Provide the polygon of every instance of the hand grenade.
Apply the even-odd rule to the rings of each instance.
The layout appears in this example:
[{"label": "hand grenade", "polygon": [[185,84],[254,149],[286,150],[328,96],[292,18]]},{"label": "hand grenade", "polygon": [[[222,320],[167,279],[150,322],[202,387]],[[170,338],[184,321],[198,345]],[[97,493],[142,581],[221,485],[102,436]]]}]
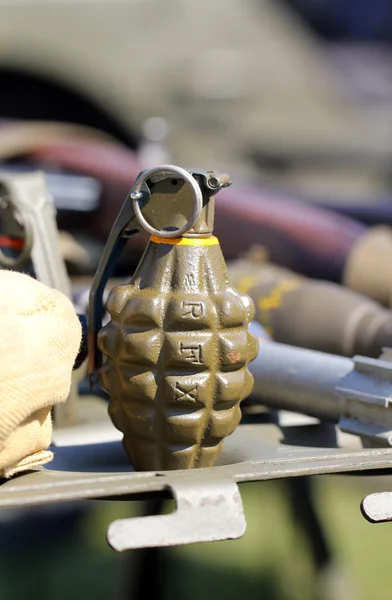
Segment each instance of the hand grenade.
[{"label": "hand grenade", "polygon": [[[114,424],[124,435],[123,443],[132,464],[139,470],[183,469],[212,466],[220,454],[223,439],[235,430],[241,419],[240,402],[252,391],[253,379],[247,364],[257,356],[258,341],[247,329],[254,315],[253,300],[232,288],[218,240],[212,235],[214,212],[214,193],[231,183],[228,177],[214,172],[192,173],[168,164],[140,173],[112,230],[90,292],[89,317],[90,374],[97,370],[100,385],[110,394],[109,413]],[[110,317],[109,323],[101,329],[101,303],[102,293],[114,261],[130,236],[141,226],[152,234],[140,263],[129,284],[116,287],[110,292],[106,307]],[[192,216],[186,221],[186,212]]]}]

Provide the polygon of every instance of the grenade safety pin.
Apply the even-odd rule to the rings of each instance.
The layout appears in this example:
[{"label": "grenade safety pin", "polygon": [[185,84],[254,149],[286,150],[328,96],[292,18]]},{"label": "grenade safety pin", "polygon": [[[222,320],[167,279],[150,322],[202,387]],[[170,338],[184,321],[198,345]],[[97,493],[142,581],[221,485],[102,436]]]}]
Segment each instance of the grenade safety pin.
[{"label": "grenade safety pin", "polygon": [[[247,367],[258,353],[258,340],[247,330],[254,313],[252,299],[232,288],[218,240],[213,236],[214,196],[221,188],[230,185],[230,177],[212,171],[191,173],[176,166],[165,165],[141,172],[127,198],[113,227],[92,285],[89,302],[89,376],[97,374],[101,385],[110,394],[109,413],[114,424],[124,435],[123,443],[132,464],[138,470],[186,469],[213,466],[220,453],[223,439],[235,430],[241,419],[240,403],[252,391],[253,379]],[[114,265],[130,236],[139,231],[141,226],[152,234],[142,258],[129,284],[117,286],[110,292],[106,308],[112,319],[102,328],[102,298],[104,289]]]}]

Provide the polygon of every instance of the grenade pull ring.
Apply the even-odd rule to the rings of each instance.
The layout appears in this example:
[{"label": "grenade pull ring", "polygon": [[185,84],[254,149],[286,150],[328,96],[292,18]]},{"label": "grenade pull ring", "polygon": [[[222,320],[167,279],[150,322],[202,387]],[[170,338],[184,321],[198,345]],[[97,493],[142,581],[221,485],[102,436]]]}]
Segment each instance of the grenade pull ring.
[{"label": "grenade pull ring", "polygon": [[[102,326],[103,311],[102,306],[102,300],[105,287],[116,263],[122,253],[129,238],[140,231],[140,226],[156,237],[176,238],[181,236],[192,228],[199,218],[203,207],[203,196],[199,185],[191,173],[177,166],[171,165],[163,165],[142,171],[137,178],[125,201],[115,222],[108,239],[91,286],[89,298],[88,323],[88,349],[89,353],[88,366],[88,371],[91,387],[94,383],[94,372],[102,365],[102,357],[97,345],[97,335]],[[192,213],[185,225],[178,228],[162,229],[158,230],[147,222],[142,212],[142,205],[146,206],[151,201],[152,193],[147,183],[150,178],[165,174],[169,177],[174,175],[184,180],[192,189],[194,203]],[[156,211],[161,207],[156,206]]]},{"label": "grenade pull ring", "polygon": [[[160,237],[172,238],[176,238],[181,236],[191,229],[199,218],[203,207],[203,199],[201,189],[191,173],[179,167],[169,165],[165,165],[152,168],[141,172],[135,182],[129,196],[133,203],[134,214],[144,229],[153,235]],[[142,190],[145,185],[147,180],[155,175],[166,172],[178,175],[187,183],[191,186],[194,196],[194,204],[191,216],[184,226],[170,230],[159,230],[149,224],[144,217],[139,203],[143,199],[144,195]]]}]

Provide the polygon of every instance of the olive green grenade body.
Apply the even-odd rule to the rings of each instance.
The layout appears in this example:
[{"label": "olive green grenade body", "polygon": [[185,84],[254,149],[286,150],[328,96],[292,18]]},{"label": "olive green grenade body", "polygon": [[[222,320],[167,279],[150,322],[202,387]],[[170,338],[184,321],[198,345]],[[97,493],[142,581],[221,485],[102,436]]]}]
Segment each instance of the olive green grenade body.
[{"label": "olive green grenade body", "polygon": [[[124,435],[124,446],[133,465],[139,470],[183,469],[212,466],[220,454],[223,439],[235,430],[241,419],[240,402],[252,391],[253,379],[247,367],[257,354],[258,344],[247,328],[254,315],[252,299],[234,289],[229,281],[226,265],[217,239],[199,225],[202,221],[206,230],[206,215],[186,236],[175,238],[152,236],[141,261],[129,284],[113,288],[106,306],[112,320],[98,333],[98,347],[106,358],[98,373],[101,386],[110,394],[109,414],[114,424]],[[211,200],[211,191],[203,189],[203,211]]]}]

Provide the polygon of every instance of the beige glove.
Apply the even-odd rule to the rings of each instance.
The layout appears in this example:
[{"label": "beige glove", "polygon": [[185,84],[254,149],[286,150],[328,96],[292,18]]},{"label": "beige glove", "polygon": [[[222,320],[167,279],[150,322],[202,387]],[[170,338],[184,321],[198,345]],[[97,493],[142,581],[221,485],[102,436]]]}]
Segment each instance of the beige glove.
[{"label": "beige glove", "polygon": [[71,302],[65,296],[30,277],[16,272],[0,270],[0,476],[8,477],[18,472],[31,469],[49,462],[53,456],[46,448],[50,445],[52,429],[51,418],[51,406],[66,400],[70,391],[72,368],[80,346],[81,338],[81,327]]}]

